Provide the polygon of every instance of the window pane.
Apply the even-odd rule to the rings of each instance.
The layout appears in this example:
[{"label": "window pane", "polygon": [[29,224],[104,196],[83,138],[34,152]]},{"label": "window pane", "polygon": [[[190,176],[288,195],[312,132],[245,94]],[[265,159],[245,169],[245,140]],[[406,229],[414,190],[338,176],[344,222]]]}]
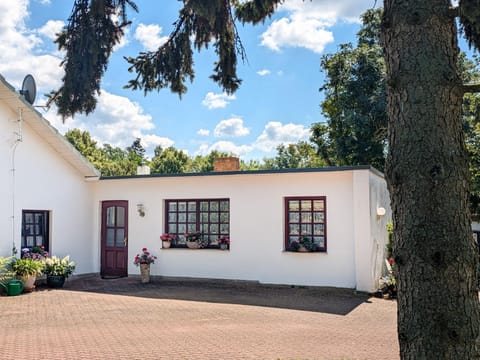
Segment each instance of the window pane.
[{"label": "window pane", "polygon": [[315,224],[314,227],[314,235],[324,235],[324,225],[322,224]]},{"label": "window pane", "polygon": [[200,227],[200,231],[203,233],[208,233],[209,231],[209,229],[208,224],[201,224]]},{"label": "window pane", "polygon": [[106,210],[107,219],[106,220],[106,226],[111,227],[115,226],[115,207],[108,207]]},{"label": "window pane", "polygon": [[219,209],[219,202],[217,201],[211,201],[210,204],[210,211],[218,211]]},{"label": "window pane", "polygon": [[318,211],[319,210],[324,210],[324,201],[322,200],[315,200],[313,201],[314,205],[314,210]]},{"label": "window pane", "polygon": [[178,211],[181,212],[185,212],[187,207],[186,202],[179,202],[178,205]]},{"label": "window pane", "polygon": [[287,203],[289,203],[289,210],[292,211],[298,211],[300,209],[299,205],[299,201],[295,200],[291,200]]},{"label": "window pane", "polygon": [[302,200],[301,203],[301,207],[302,211],[307,211],[312,209],[312,202],[309,200]]},{"label": "window pane", "polygon": [[300,228],[299,225],[295,224],[290,224],[289,227],[289,234],[295,235],[299,235],[300,232],[299,231]]},{"label": "window pane", "polygon": [[302,220],[302,223],[311,223],[312,221],[312,215],[313,214],[309,213],[302,212],[301,216]]},{"label": "window pane", "polygon": [[210,213],[210,222],[218,222],[219,220],[219,214],[217,213]]},{"label": "window pane", "polygon": [[188,211],[193,212],[191,211],[196,211],[196,202],[188,202]]},{"label": "window pane", "polygon": [[122,229],[117,229],[116,232],[116,246],[119,247],[124,247],[125,245],[124,238],[125,240],[125,231],[122,227]]},{"label": "window pane", "polygon": [[229,232],[229,225],[227,224],[221,224],[220,227],[220,232],[223,234],[228,234]]},{"label": "window pane", "polygon": [[324,221],[324,213],[322,212],[316,212],[312,213],[314,214],[314,222],[317,223],[323,223]]},{"label": "window pane", "polygon": [[25,222],[28,223],[33,223],[33,214],[31,213],[26,213],[25,216]]},{"label": "window pane", "polygon": [[218,224],[211,224],[210,227],[209,232],[212,234],[218,234],[219,230]]},{"label": "window pane", "polygon": [[177,232],[177,225],[175,224],[169,224],[168,227],[168,231],[169,233],[173,233],[176,234]]},{"label": "window pane", "polygon": [[310,224],[302,224],[301,227],[301,233],[308,236],[312,234],[312,225]]},{"label": "window pane", "polygon": [[25,235],[34,235],[34,225],[26,225],[25,228]]},{"label": "window pane", "polygon": [[171,213],[169,213],[168,216],[168,222],[176,222],[177,220],[177,213],[173,212]]},{"label": "window pane", "polygon": [[42,215],[43,214],[36,213],[35,216],[35,223],[38,224],[42,223],[43,222]]},{"label": "window pane", "polygon": [[322,236],[323,237],[314,237],[313,240],[314,238],[314,243],[318,245],[323,248],[325,247],[325,240],[323,239],[326,239]]},{"label": "window pane", "polygon": [[220,222],[223,223],[228,223],[229,221],[229,214],[227,213],[220,213]]},{"label": "window pane", "polygon": [[293,222],[296,223],[300,222],[300,217],[298,212],[293,212],[289,213],[289,222]]},{"label": "window pane", "polygon": [[173,212],[177,211],[177,203],[175,202],[169,202],[168,207],[168,211],[175,211]]},{"label": "window pane", "polygon": [[40,235],[36,237],[36,246],[42,246],[43,244],[43,236]]},{"label": "window pane", "polygon": [[200,203],[200,210],[203,211],[208,211],[209,207],[208,209],[208,202],[204,201],[203,201],[201,202]]},{"label": "window pane", "polygon": [[179,234],[183,234],[187,232],[187,229],[185,224],[179,224],[178,227],[178,232]]},{"label": "window pane", "polygon": [[229,211],[229,201],[221,201],[220,204],[220,210],[223,211]]},{"label": "window pane", "polygon": [[196,226],[196,224],[190,224],[189,222],[188,227],[188,232],[193,232],[197,231]]},{"label": "window pane", "polygon": [[112,247],[114,246],[115,234],[114,229],[107,229],[106,232],[106,246],[108,247]]},{"label": "window pane", "polygon": [[123,227],[125,226],[125,208],[123,207],[117,207],[117,212],[116,214],[117,218],[117,222],[116,226]]},{"label": "window pane", "polygon": [[208,221],[208,213],[206,212],[205,212],[201,213],[201,215],[200,222],[203,223],[209,222]]},{"label": "window pane", "polygon": [[178,213],[178,222],[183,223],[185,223],[187,218],[186,217],[186,213]]},{"label": "window pane", "polygon": [[28,236],[26,237],[27,247],[33,247],[34,245],[34,237],[32,236]]},{"label": "window pane", "polygon": [[196,213],[188,213],[188,222],[191,223],[196,223]]}]

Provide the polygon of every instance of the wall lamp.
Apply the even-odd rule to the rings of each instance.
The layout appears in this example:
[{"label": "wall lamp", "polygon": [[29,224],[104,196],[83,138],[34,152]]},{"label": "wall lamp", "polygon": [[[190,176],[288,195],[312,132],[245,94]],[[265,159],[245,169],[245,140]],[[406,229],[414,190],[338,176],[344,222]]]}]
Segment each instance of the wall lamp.
[{"label": "wall lamp", "polygon": [[137,205],[137,210],[140,217],[144,217],[145,215],[145,209],[144,204],[140,203],[138,204]]}]

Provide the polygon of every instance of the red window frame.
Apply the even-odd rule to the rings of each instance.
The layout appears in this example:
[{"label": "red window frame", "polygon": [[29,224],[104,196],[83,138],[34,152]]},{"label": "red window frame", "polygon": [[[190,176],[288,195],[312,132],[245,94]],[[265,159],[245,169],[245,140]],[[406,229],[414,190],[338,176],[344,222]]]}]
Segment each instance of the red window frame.
[{"label": "red window frame", "polygon": [[284,217],[285,229],[284,233],[285,235],[284,242],[285,250],[290,249],[290,243],[296,239],[301,235],[306,236],[313,240],[316,245],[313,251],[320,252],[327,252],[327,196],[294,196],[292,197],[285,197],[284,207],[285,213]]},{"label": "red window frame", "polygon": [[184,232],[194,232],[199,231],[203,233],[205,237],[209,239],[209,246],[206,248],[220,248],[216,240],[221,237],[230,237],[230,200],[227,198],[210,198],[206,199],[171,199],[165,200],[165,221],[164,232],[176,235],[176,240],[172,242],[172,247],[182,248],[186,246]]}]

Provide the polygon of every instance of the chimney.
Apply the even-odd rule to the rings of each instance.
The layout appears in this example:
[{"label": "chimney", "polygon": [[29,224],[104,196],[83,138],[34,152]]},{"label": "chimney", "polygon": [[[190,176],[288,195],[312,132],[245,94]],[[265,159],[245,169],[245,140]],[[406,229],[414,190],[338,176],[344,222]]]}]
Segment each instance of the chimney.
[{"label": "chimney", "polygon": [[215,158],[214,161],[214,172],[236,171],[240,171],[240,165],[239,158],[237,157],[225,157],[223,158]]},{"label": "chimney", "polygon": [[141,166],[137,166],[137,175],[150,175],[150,167],[147,165],[143,165]]}]

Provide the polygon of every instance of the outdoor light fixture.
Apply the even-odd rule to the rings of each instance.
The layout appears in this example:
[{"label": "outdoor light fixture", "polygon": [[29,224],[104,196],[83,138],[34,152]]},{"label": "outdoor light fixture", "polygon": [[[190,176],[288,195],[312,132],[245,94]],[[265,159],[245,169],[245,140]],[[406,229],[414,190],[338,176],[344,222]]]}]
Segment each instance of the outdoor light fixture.
[{"label": "outdoor light fixture", "polygon": [[386,213],[386,209],[383,207],[378,207],[377,210],[377,216],[381,217],[385,215]]},{"label": "outdoor light fixture", "polygon": [[145,208],[143,204],[142,203],[138,203],[140,204],[137,204],[137,210],[140,217],[144,217],[145,215]]}]

